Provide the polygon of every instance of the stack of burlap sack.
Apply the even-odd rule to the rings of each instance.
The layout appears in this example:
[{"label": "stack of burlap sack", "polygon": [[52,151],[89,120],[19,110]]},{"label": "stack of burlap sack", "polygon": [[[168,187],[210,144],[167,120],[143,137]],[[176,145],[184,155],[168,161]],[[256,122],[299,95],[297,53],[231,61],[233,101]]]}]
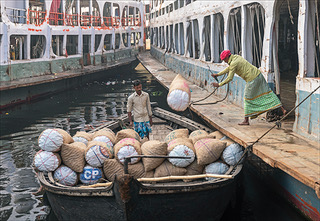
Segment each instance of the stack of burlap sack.
[{"label": "stack of burlap sack", "polygon": [[132,158],[128,166],[128,171],[135,179],[144,178],[161,177],[179,175],[194,175],[206,173],[219,174],[223,174],[228,170],[230,165],[235,165],[240,158],[243,152],[243,148],[218,132],[214,132],[210,134],[202,130],[193,131],[189,136],[189,129],[178,129],[173,131],[167,135],[164,141],[151,140],[141,143],[139,135],[133,129],[125,129],[120,131],[116,134],[112,131],[108,129],[103,129],[91,134],[84,132],[78,132],[72,137],[65,131],[61,129],[47,129],[40,134],[38,141],[41,150],[34,156],[34,165],[38,171],[54,172],[54,177],[60,184],[71,186],[77,185],[79,181],[83,184],[93,184],[98,183],[101,179],[113,181],[116,175],[120,176],[124,174],[124,158],[128,156],[141,155],[182,156],[190,157],[190,159],[160,158]]}]

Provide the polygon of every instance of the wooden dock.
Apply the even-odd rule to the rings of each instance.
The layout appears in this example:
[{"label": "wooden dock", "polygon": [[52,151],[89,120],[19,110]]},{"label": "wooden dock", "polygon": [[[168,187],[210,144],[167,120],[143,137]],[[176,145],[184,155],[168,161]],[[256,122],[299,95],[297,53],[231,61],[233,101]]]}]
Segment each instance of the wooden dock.
[{"label": "wooden dock", "polygon": [[[271,166],[280,169],[302,183],[314,189],[319,199],[320,197],[320,143],[309,140],[297,134],[292,131],[293,120],[283,122],[281,128],[275,128],[257,143],[253,147],[253,153]],[[274,123],[265,121],[264,114],[256,119],[250,121],[251,126],[239,126],[238,123],[243,121],[244,109],[225,101],[212,105],[192,105],[191,110],[198,114],[202,118],[231,139],[247,148],[251,143],[255,141],[269,129],[274,125]],[[138,58],[143,65],[162,85],[168,89],[172,81],[176,75],[176,73],[168,69],[157,60],[151,56],[149,52],[138,54]],[[191,101],[196,101],[205,97],[211,93],[189,81],[187,81],[192,91],[191,96]],[[204,102],[214,102],[221,99],[221,97],[212,96]]]}]

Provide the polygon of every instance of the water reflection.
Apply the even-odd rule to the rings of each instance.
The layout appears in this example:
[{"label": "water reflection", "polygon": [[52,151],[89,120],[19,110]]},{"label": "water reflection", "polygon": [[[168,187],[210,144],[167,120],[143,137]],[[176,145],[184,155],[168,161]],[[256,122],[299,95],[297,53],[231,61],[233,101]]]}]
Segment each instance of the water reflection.
[{"label": "water reflection", "polygon": [[42,195],[34,196],[32,193],[37,191],[39,184],[35,176],[35,172],[32,168],[33,158],[35,154],[39,149],[37,142],[38,137],[42,131],[48,128],[59,127],[69,132],[72,136],[78,131],[99,126],[101,123],[120,116],[126,113],[126,102],[128,97],[133,91],[131,81],[137,78],[142,81],[144,90],[149,93],[152,91],[161,91],[161,96],[158,94],[150,95],[151,100],[159,103],[162,107],[166,108],[166,93],[161,85],[139,64],[135,70],[120,68],[117,73],[105,73],[96,74],[97,78],[94,82],[89,82],[82,86],[47,98],[33,103],[22,105],[10,110],[8,110],[0,114],[1,119],[0,156],[0,220],[46,220],[50,209],[44,205]]}]

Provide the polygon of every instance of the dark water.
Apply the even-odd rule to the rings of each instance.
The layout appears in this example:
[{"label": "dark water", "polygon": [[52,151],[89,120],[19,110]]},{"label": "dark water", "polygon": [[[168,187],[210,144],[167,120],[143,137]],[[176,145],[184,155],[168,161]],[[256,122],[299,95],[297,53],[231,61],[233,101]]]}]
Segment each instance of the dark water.
[{"label": "dark water", "polygon": [[[169,109],[166,103],[167,92],[140,64],[135,70],[122,68],[112,74],[100,73],[95,81],[36,102],[22,105],[13,109],[1,112],[0,165],[0,220],[55,220],[54,216],[50,211],[50,207],[44,204],[44,200],[41,194],[36,196],[31,193],[38,191],[39,184],[32,168],[33,157],[38,150],[37,139],[40,133],[47,128],[57,127],[62,128],[73,135],[78,131],[87,127],[95,127],[108,120],[126,113],[126,98],[133,92],[131,81],[138,78],[143,82],[143,90],[149,93],[152,102],[156,102],[164,109]],[[261,184],[250,171],[245,171],[243,185],[243,192],[242,199],[235,209],[228,210],[223,218],[224,221],[231,220],[286,220],[301,221],[302,217]],[[185,111],[184,115],[191,115]]]}]

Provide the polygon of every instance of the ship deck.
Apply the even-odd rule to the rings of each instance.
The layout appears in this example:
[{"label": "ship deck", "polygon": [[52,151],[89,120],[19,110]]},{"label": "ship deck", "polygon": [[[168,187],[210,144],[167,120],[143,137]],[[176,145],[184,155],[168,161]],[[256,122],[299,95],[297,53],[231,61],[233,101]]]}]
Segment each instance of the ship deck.
[{"label": "ship deck", "polygon": [[[281,128],[275,128],[271,131],[257,143],[253,147],[253,153],[274,168],[278,168],[304,184],[314,189],[320,199],[320,143],[312,141],[292,131],[294,121],[291,118],[282,122]],[[264,114],[255,119],[250,121],[250,126],[239,126],[238,123],[243,121],[244,112],[243,109],[225,100],[213,105],[191,105],[192,110],[218,130],[236,142],[246,147],[256,140],[275,124],[272,122],[266,122]],[[176,73],[168,69],[152,56],[149,52],[138,54],[138,58],[143,65],[162,85],[168,89],[172,81],[176,75]],[[192,91],[191,100],[196,101],[205,97],[211,93],[189,81],[187,81]],[[213,95],[203,102],[214,102],[222,98]]]}]

